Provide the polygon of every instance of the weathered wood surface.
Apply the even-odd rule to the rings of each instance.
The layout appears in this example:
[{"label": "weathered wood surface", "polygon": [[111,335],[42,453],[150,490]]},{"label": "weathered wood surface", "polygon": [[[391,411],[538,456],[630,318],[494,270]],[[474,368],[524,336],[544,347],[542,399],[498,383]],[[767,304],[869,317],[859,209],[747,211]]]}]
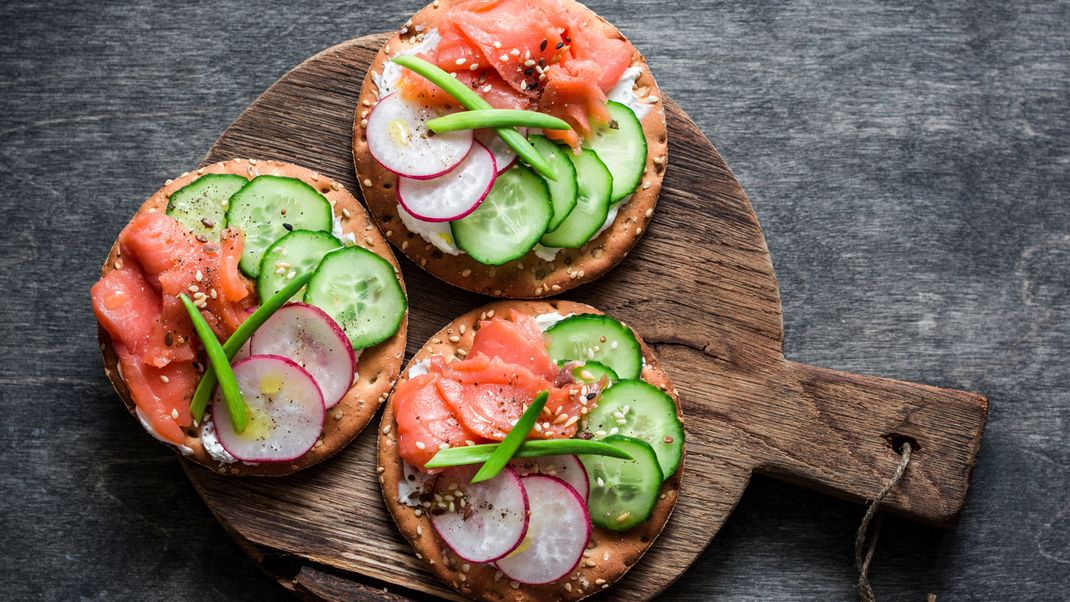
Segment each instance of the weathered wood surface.
[{"label": "weathered wood surface", "polygon": [[[696,559],[734,508],[755,469],[858,500],[874,496],[899,460],[891,441],[908,436],[920,447],[909,472],[886,502],[889,508],[918,519],[941,523],[955,520],[964,501],[987,413],[985,400],[975,395],[800,366],[783,360],[779,294],[760,228],[743,191],[717,151],[675,103],[665,99],[671,156],[658,208],[642,242],[610,276],[564,295],[596,306],[632,324],[658,350],[681,395],[687,429],[688,475],[672,521],[642,561],[613,589],[615,600],[646,600],[662,591]],[[235,480],[189,465],[187,473],[216,515],[247,543],[262,550],[295,555],[293,566],[315,563],[349,574],[354,580],[393,583],[411,591],[450,595],[417,561],[385,511],[376,482],[375,437],[362,437],[325,467],[285,480]],[[346,133],[366,69],[386,39],[386,34],[355,39],[321,52],[293,69],[263,94],[219,138],[201,164],[243,156],[299,162],[356,189]],[[404,268],[410,297],[409,356],[454,317],[485,302],[436,280],[409,262]],[[287,583],[294,574],[272,572]]]},{"label": "weathered wood surface", "polygon": [[[674,4],[591,2],[594,8],[620,26],[649,56],[661,84],[729,158],[762,220],[783,296],[787,356],[798,361],[990,393],[994,408],[970,497],[958,528],[939,531],[896,519],[886,520],[874,570],[876,591],[889,599],[917,600],[931,590],[943,599],[1058,599],[1065,589],[1068,546],[1067,420],[1070,340],[1070,239],[1065,158],[1070,151],[1070,61],[1061,40],[1067,36],[1067,3],[776,4],[700,2]],[[99,370],[86,291],[105,250],[139,203],[165,178],[189,168],[242,109],[290,67],[332,43],[397,26],[420,2],[390,4],[294,3],[262,11],[233,1],[199,6],[154,2],[72,4],[7,3],[0,6],[0,175],[6,234],[0,238],[0,280],[8,290],[0,318],[0,405],[3,409],[0,538],[3,592],[13,599],[289,599],[229,539],[185,481],[176,460],[142,434],[121,408]],[[707,552],[665,597],[669,599],[844,599],[851,596],[850,545],[862,508],[758,476]]]}]

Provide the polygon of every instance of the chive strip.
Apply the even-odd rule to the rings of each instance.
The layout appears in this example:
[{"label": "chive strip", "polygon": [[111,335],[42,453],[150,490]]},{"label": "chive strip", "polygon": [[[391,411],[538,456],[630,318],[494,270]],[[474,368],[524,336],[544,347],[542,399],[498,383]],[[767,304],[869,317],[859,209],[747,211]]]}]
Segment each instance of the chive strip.
[{"label": "chive strip", "polygon": [[[266,301],[262,301],[261,306],[241,324],[222,346],[229,365],[229,361],[247,341],[258,328],[302,288],[304,287],[316,270],[310,270],[298,276]],[[196,389],[191,402],[191,413],[194,419],[199,421],[203,419],[209,401],[218,381],[217,373],[210,363],[206,369]]]},{"label": "chive strip", "polygon": [[444,133],[460,130],[486,128],[511,127],[519,126],[524,127],[540,128],[546,130],[566,130],[571,129],[568,123],[553,116],[533,111],[505,109],[478,109],[449,114],[427,121],[427,128],[436,133]]},{"label": "chive strip", "polygon": [[[548,440],[532,440],[524,441],[512,458],[532,458],[575,454],[608,456],[628,460],[634,459],[626,451],[610,444],[595,440],[575,439],[552,439]],[[496,443],[442,449],[425,464],[425,468],[439,468],[482,463],[487,461],[500,445]]]},{"label": "chive strip", "polygon": [[[393,62],[411,70],[441,88],[469,110],[484,110],[493,108],[489,103],[457,79],[438,67],[413,55],[400,55],[392,58]],[[518,132],[512,128],[501,127],[494,130],[498,136],[540,175],[552,181],[557,181],[552,168],[543,156]]]},{"label": "chive strip", "polygon": [[531,404],[525,411],[502,442],[497,447],[472,479],[470,483],[476,483],[493,478],[499,474],[528,436],[542,411],[548,399],[548,391],[543,391],[537,395]]},{"label": "chive strip", "polygon": [[193,323],[194,328],[204,347],[210,364],[218,376],[222,392],[229,411],[234,430],[239,433],[244,432],[248,421],[246,404],[230,365],[228,357],[207,322],[194,303],[184,293],[179,295]]}]

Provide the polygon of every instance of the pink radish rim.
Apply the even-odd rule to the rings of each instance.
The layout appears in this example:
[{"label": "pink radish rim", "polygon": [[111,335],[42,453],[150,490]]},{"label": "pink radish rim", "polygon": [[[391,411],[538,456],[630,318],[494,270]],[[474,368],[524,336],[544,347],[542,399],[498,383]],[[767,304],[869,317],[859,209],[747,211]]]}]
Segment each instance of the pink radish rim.
[{"label": "pink radish rim", "polygon": [[[505,167],[498,168],[496,158],[495,160],[496,174],[500,175],[514,165],[520,157],[514,151],[512,158],[503,166]],[[516,130],[523,135],[526,140],[528,133],[528,129],[525,127],[517,127]],[[476,142],[482,144],[475,136],[473,136]],[[494,155],[492,151],[492,159]]]},{"label": "pink radish rim", "polygon": [[[304,308],[312,311],[320,316],[330,328],[335,336],[340,340],[344,342],[344,346],[350,359],[350,371],[349,376],[350,388],[352,388],[352,383],[356,370],[357,357],[350,341],[348,337],[334,319],[321,309],[313,305],[301,302],[289,302],[278,309],[275,315],[289,307],[300,308]],[[249,345],[250,357],[257,355],[255,348],[256,335],[259,333],[259,329],[249,338]],[[322,389],[317,381],[313,377],[313,380],[320,389],[322,399]],[[259,354],[266,356],[274,354]]]},{"label": "pink radish rim", "polygon": [[[513,578],[503,571],[508,576],[512,579],[524,585],[543,585],[560,581],[562,577],[566,576],[575,570],[582,560],[584,551],[586,551],[593,530],[592,523],[586,501],[579,494],[572,486],[562,479],[554,476],[542,474],[530,474],[520,478],[523,484],[523,479],[543,478],[558,482],[561,486],[565,487],[568,492],[572,494],[576,501],[583,510],[586,521],[586,534],[584,539],[584,543],[574,564],[558,578],[554,580],[542,582],[528,582]],[[505,556],[495,560],[499,560]]]},{"label": "pink radish rim", "polygon": [[[405,174],[395,171],[383,163],[376,155],[372,149],[372,145],[368,144],[368,151],[379,165],[391,173],[400,177],[405,177],[417,180],[429,180],[444,175],[456,167],[467,155],[471,150],[471,145],[469,145],[469,150],[462,154],[460,160],[456,163],[452,165],[440,172],[429,175],[415,176]],[[384,97],[378,101],[369,113],[367,119],[370,120],[375,111],[383,101],[398,93],[394,92]],[[471,139],[474,144],[475,142],[474,134]]]},{"label": "pink radish rim", "polygon": [[[477,145],[483,149],[490,158],[492,166],[495,171],[495,175],[491,179],[487,187],[476,202],[466,211],[458,215],[446,218],[431,218],[423,216],[414,212],[405,204],[402,194],[402,185],[403,179],[409,176],[403,176],[398,182],[395,195],[398,202],[401,206],[408,214],[421,221],[437,223],[455,221],[465,217],[477,209],[482,203],[492,190],[498,175],[503,172],[497,171],[497,165],[492,152],[485,145],[473,139],[473,146]],[[408,178],[410,179],[422,180],[425,178]]]},{"label": "pink radish rim", "polygon": [[[319,391],[319,387],[314,378],[298,364],[286,357],[270,354],[265,354],[261,355],[251,355],[235,363],[233,366],[235,368],[249,361],[257,359],[269,359],[278,360],[297,368],[301,372],[313,383],[318,394],[322,411],[320,417],[320,434],[322,431],[326,416],[326,410],[321,392]],[[248,460],[251,462],[262,464],[272,464],[292,461],[302,457],[308,453],[315,445],[315,441],[319,439],[318,436],[307,449],[300,453],[291,457],[272,459],[262,459]],[[237,460],[243,462],[247,461],[233,453],[217,435],[217,438],[222,447],[232,456]],[[215,412],[213,412],[213,419],[215,416]],[[214,399],[212,404],[214,408]]]},{"label": "pink radish rim", "polygon": [[[520,546],[526,536],[530,519],[530,506],[526,490],[524,489],[522,478],[517,474],[515,470],[507,466],[498,476],[508,473],[516,482],[516,486],[520,489],[522,498],[524,503],[524,513],[525,519],[523,529],[517,541],[508,551],[497,557],[491,559],[479,561],[467,558],[451,546],[442,535],[437,526],[434,520],[430,521],[436,533],[443,542],[459,557],[467,562],[481,564],[488,564],[493,563],[507,556]],[[435,479],[436,482],[441,477],[441,473]],[[590,524],[589,514],[588,516],[588,523]],[[436,486],[432,484],[432,490]]]},{"label": "pink radish rim", "polygon": [[[556,457],[564,457],[571,458],[577,464],[579,472],[582,476],[588,491],[586,498],[566,481],[554,475],[547,475],[544,473],[530,473],[526,475],[520,475],[521,479],[530,476],[540,475],[557,478],[572,487],[584,502],[585,507],[586,506],[590,491],[590,478],[583,463],[576,454],[564,454]],[[541,458],[515,458],[510,462],[515,461],[522,462],[526,460],[532,460],[537,463]]]}]

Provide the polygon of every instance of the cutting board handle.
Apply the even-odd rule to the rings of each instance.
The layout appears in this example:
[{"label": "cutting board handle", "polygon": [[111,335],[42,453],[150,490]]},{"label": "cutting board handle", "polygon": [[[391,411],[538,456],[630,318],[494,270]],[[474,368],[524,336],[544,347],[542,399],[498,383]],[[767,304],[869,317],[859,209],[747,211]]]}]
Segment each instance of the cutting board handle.
[{"label": "cutting board handle", "polygon": [[776,420],[775,436],[762,443],[758,471],[859,501],[872,499],[893,474],[901,458],[897,450],[905,441],[912,446],[912,456],[903,478],[884,501],[885,508],[911,518],[935,524],[955,523],[963,506],[987,416],[988,400],[979,394],[837,371],[786,361],[778,389],[783,412]]}]

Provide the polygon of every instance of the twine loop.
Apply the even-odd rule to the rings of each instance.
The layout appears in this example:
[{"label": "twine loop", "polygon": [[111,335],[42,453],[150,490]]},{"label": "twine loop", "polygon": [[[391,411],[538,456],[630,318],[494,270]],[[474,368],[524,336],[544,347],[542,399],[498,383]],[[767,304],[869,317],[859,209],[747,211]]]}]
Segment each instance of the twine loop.
[{"label": "twine loop", "polygon": [[[901,459],[891,478],[878,493],[869,505],[857,531],[854,547],[855,565],[859,576],[857,586],[859,598],[862,602],[875,602],[876,598],[872,587],[869,581],[868,574],[880,533],[881,521],[877,513],[883,500],[902,478],[910,461],[912,448],[911,444],[904,440],[897,451],[901,454]],[[873,531],[867,542],[867,531],[876,516]],[[934,601],[936,597],[930,594],[930,600]]]}]

